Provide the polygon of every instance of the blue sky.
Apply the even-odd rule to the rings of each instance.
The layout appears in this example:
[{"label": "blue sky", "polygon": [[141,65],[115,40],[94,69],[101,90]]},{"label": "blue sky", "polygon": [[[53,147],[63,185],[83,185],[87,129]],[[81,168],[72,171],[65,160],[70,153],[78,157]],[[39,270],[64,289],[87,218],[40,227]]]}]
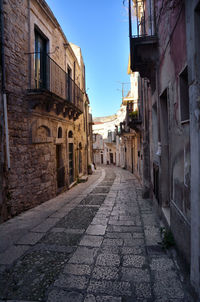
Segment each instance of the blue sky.
[{"label": "blue sky", "polygon": [[122,99],[122,82],[129,82],[129,77],[127,73],[128,57],[129,57],[128,18],[127,8],[123,6],[123,0],[46,0],[62,28],[69,42],[71,42],[81,47],[86,70],[86,87],[89,98],[93,116],[104,116],[114,114],[120,107]]}]

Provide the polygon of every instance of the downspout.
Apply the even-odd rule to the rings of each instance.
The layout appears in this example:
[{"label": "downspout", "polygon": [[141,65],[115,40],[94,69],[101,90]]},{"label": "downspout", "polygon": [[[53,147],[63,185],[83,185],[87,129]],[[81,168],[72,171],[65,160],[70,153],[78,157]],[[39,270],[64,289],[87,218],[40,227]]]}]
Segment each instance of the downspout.
[{"label": "downspout", "polygon": [[2,73],[2,92],[3,100],[4,118],[5,133],[6,141],[6,151],[7,165],[8,171],[10,168],[10,156],[9,137],[8,123],[7,108],[7,99],[5,83],[5,58],[4,45],[5,47],[4,38],[4,25],[3,6],[3,0],[0,0],[0,9],[1,27],[1,55]]}]

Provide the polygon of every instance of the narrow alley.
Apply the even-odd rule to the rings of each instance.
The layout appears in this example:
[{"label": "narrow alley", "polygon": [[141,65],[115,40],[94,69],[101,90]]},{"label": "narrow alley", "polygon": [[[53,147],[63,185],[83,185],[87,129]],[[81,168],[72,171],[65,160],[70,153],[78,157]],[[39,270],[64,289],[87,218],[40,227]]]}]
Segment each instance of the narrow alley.
[{"label": "narrow alley", "polygon": [[190,295],[187,283],[176,259],[175,250],[167,251],[161,248],[160,226],[153,209],[151,200],[141,198],[141,187],[135,176],[128,171],[120,168],[103,166],[90,175],[87,183],[81,183],[70,190],[0,225],[0,236],[1,240],[0,253],[0,300],[18,302],[26,301],[71,302],[127,302],[146,301],[167,302],[174,301],[187,302],[194,301]]}]

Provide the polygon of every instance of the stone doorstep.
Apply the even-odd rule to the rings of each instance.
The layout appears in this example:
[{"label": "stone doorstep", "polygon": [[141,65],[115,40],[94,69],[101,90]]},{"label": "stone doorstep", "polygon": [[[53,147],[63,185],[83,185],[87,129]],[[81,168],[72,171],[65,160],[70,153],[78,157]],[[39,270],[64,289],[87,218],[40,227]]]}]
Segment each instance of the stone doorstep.
[{"label": "stone doorstep", "polygon": [[69,185],[68,189],[70,189],[76,185],[77,183],[77,181],[75,181]]},{"label": "stone doorstep", "polygon": [[88,180],[88,176],[84,175],[80,177],[82,178],[79,179],[79,182],[87,182]]}]

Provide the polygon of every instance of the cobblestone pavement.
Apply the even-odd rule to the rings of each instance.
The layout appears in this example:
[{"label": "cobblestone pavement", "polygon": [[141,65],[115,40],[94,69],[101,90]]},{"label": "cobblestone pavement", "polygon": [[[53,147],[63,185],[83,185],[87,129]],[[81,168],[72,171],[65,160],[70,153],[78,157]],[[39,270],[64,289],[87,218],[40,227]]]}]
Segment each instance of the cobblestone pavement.
[{"label": "cobblestone pavement", "polygon": [[0,301],[19,302],[25,301],[70,302],[160,302],[190,302],[194,301],[190,295],[183,275],[173,254],[167,253],[160,247],[160,226],[153,211],[151,201],[142,199],[140,185],[135,177],[127,171],[113,167],[98,169],[89,179],[87,183],[80,184],[69,191],[5,223],[0,226]]}]

